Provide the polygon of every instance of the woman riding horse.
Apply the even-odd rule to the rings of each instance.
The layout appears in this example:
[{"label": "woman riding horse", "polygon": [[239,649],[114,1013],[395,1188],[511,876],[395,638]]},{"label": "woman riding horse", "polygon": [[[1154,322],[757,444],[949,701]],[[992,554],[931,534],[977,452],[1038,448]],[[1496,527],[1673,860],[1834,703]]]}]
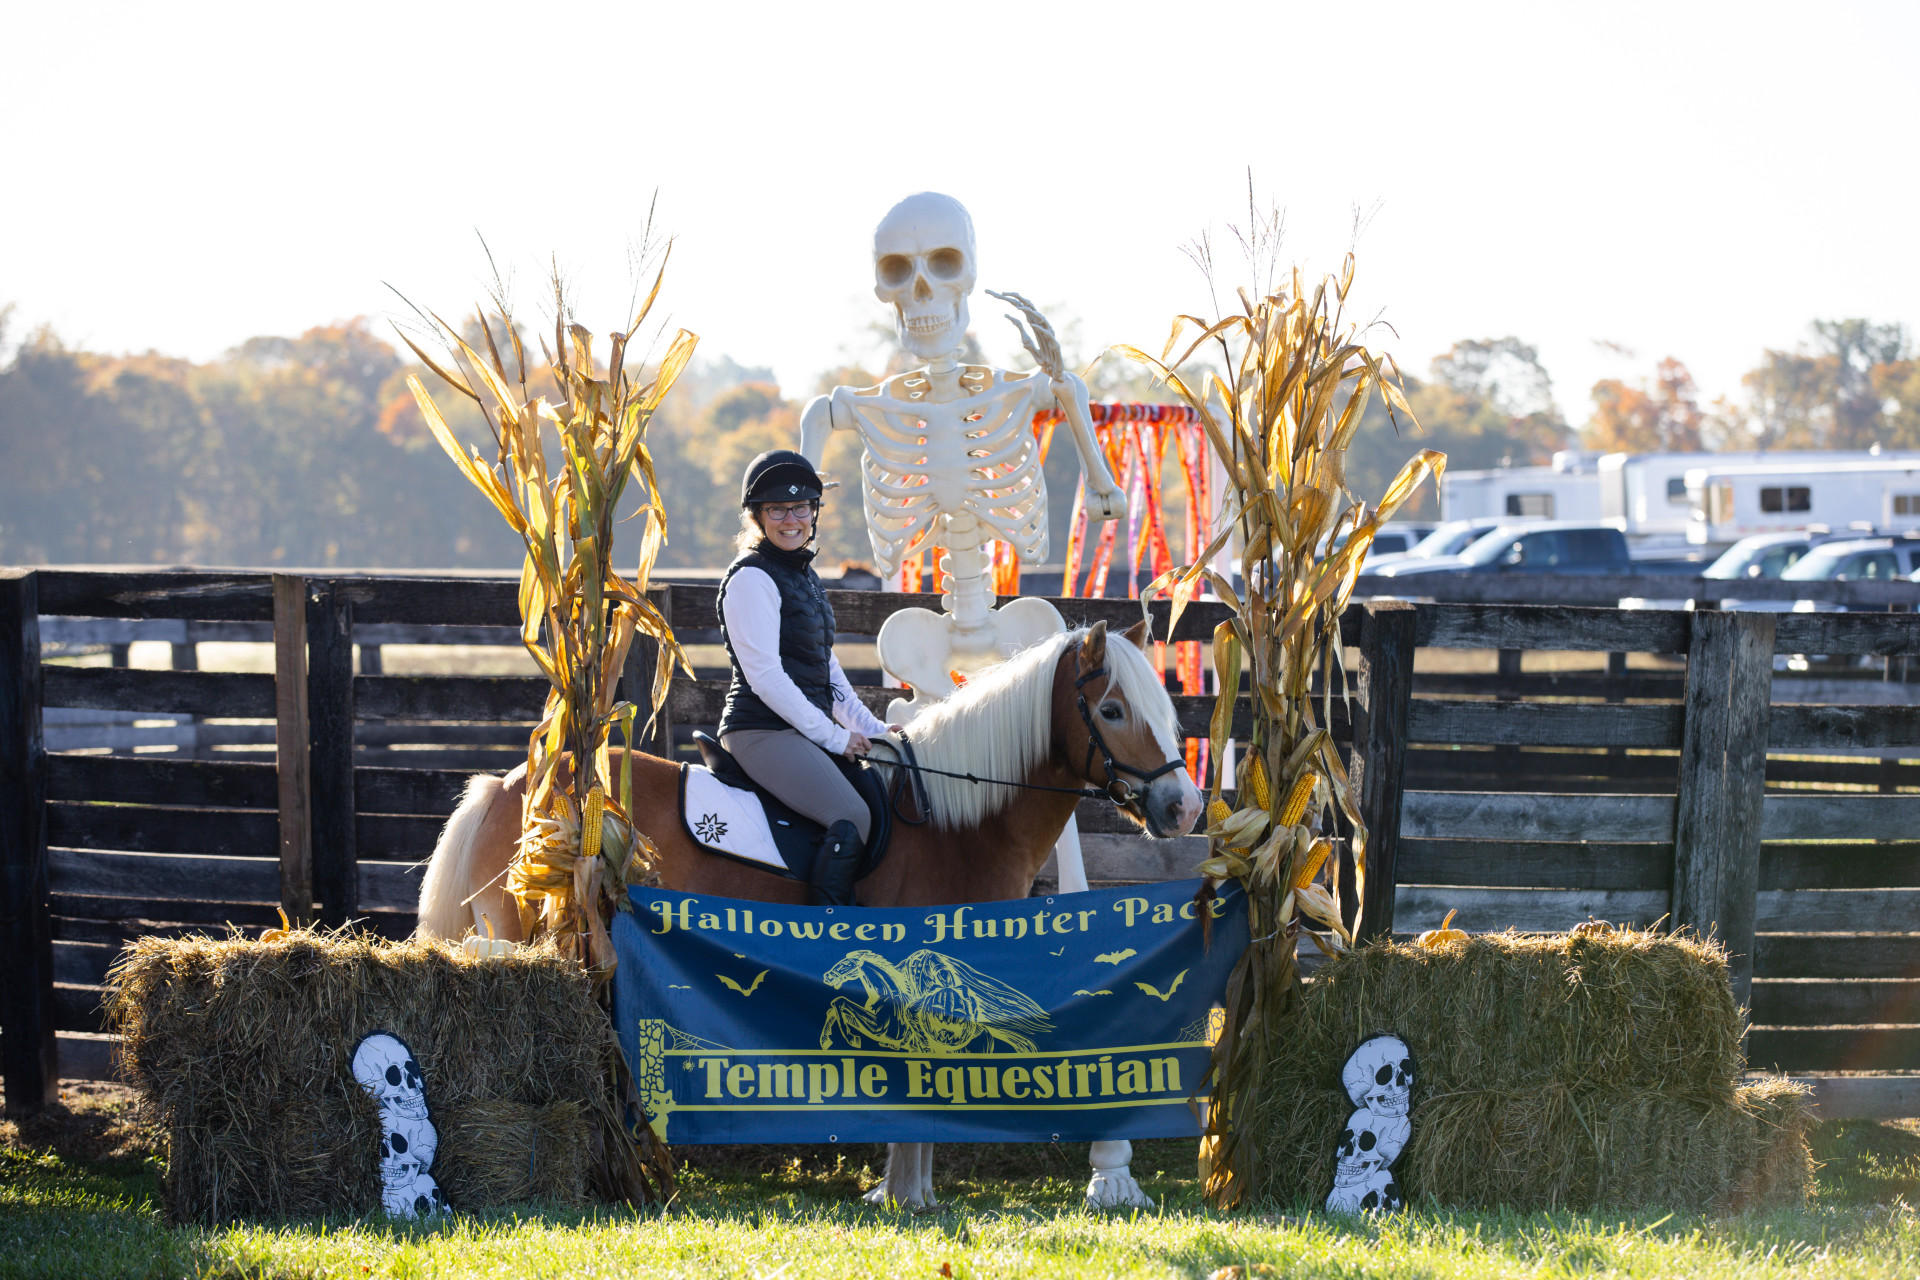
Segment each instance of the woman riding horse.
[{"label": "woman riding horse", "polygon": [[783,449],[762,453],[749,464],[742,482],[740,553],[727,569],[719,589],[720,630],[733,670],[719,726],[720,742],[754,780],[788,806],[826,828],[809,876],[815,903],[849,906],[871,834],[869,807],[841,770],[870,749],[871,741],[890,730],[856,697],[833,651],[835,618],[811,563],[823,485],[814,467],[800,453]]}]

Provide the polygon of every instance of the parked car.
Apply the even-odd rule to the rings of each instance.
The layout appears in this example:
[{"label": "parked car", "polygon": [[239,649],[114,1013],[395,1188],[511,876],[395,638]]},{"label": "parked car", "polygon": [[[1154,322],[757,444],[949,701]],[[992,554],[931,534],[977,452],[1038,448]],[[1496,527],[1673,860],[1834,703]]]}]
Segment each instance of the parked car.
[{"label": "parked car", "polygon": [[1450,520],[1437,526],[1411,548],[1397,553],[1381,554],[1377,546],[1366,561],[1365,571],[1371,573],[1382,567],[1408,558],[1425,559],[1441,556],[1451,557],[1494,528],[1512,522],[1496,517]]},{"label": "parked car", "polygon": [[[1365,563],[1370,566],[1384,556],[1405,554],[1434,531],[1435,527],[1432,523],[1396,522],[1386,523],[1377,531],[1369,548]],[[1350,535],[1350,530],[1341,534],[1330,542],[1327,548],[1328,553],[1336,552],[1344,546]]]},{"label": "parked car", "polygon": [[1742,538],[1724,551],[1700,576],[1717,579],[1738,580],[1778,578],[1788,568],[1795,564],[1814,546],[1830,539],[1826,535],[1803,530],[1789,533],[1761,533]]},{"label": "parked car", "polygon": [[[1911,578],[1920,568],[1920,537],[1903,536],[1895,538],[1848,539],[1826,543],[1812,549],[1779,576],[1782,583],[1805,581],[1888,581]],[[1845,611],[1846,605],[1799,599],[1790,607],[1797,612]]]},{"label": "parked car", "polygon": [[1404,559],[1376,570],[1376,576],[1398,579],[1442,572],[1587,574],[1630,573],[1630,557],[1624,534],[1610,526],[1578,522],[1503,522],[1455,555]]}]

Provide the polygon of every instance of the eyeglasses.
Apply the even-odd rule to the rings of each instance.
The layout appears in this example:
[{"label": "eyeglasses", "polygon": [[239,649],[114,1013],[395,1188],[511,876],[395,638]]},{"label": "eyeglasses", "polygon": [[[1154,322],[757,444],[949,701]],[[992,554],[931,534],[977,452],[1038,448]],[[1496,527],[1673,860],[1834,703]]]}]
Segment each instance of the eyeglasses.
[{"label": "eyeglasses", "polygon": [[811,501],[788,505],[764,505],[759,509],[764,517],[777,523],[791,519],[804,518],[813,514],[818,508],[817,502]]}]

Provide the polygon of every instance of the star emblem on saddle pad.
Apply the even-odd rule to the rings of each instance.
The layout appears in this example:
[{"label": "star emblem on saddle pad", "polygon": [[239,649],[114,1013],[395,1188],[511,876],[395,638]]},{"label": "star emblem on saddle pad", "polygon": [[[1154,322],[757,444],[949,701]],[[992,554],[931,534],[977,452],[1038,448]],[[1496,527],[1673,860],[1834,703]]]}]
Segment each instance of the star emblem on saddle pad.
[{"label": "star emblem on saddle pad", "polygon": [[702,816],[694,825],[695,833],[704,841],[710,843],[716,842],[726,835],[727,825],[717,814],[708,813]]}]

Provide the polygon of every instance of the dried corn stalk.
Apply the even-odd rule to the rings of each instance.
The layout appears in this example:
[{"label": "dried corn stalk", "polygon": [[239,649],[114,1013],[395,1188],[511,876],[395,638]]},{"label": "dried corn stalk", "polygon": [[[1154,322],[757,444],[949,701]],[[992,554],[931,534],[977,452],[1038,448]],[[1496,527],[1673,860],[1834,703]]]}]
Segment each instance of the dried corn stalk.
[{"label": "dried corn stalk", "polygon": [[[1206,582],[1234,612],[1214,633],[1213,653],[1220,691],[1210,727],[1213,760],[1223,759],[1243,662],[1251,664],[1254,726],[1239,758],[1235,810],[1221,798],[1222,778],[1213,779],[1204,876],[1240,879],[1248,895],[1253,942],[1229,979],[1223,1033],[1215,1047],[1215,1081],[1206,1147],[1214,1154],[1205,1190],[1214,1204],[1229,1208],[1247,1194],[1255,1152],[1241,1138],[1259,1098],[1269,1039],[1280,1033],[1298,994],[1295,940],[1303,929],[1327,951],[1350,942],[1338,911],[1340,859],[1330,857],[1335,807],[1350,823],[1356,891],[1365,893],[1366,833],[1344,766],[1309,693],[1313,672],[1340,661],[1339,620],[1376,531],[1426,478],[1440,476],[1445,455],[1424,449],[1405,465],[1376,506],[1370,507],[1348,490],[1343,459],[1373,393],[1381,394],[1393,419],[1411,416],[1393,360],[1361,345],[1343,310],[1355,269],[1349,254],[1340,275],[1309,289],[1296,268],[1288,283],[1254,300],[1242,289],[1243,312],[1212,322],[1180,315],[1159,358],[1128,346],[1119,351],[1150,367],[1198,413],[1227,478],[1216,536],[1198,559],[1157,578],[1148,593],[1171,592],[1174,622]],[[1210,561],[1237,536],[1243,597]],[[1202,350],[1218,360],[1231,379],[1190,367]],[[1322,558],[1317,551],[1345,532],[1345,544]],[[1171,358],[1184,334],[1200,331],[1178,358]]]},{"label": "dried corn stalk", "polygon": [[[631,825],[631,766],[612,777],[608,740],[616,722],[631,742],[637,708],[614,697],[629,646],[638,633],[657,641],[659,657],[652,689],[653,713],[663,705],[674,661],[687,664],[670,627],[646,596],[651,568],[666,537],[666,517],[644,436],[650,419],[695,351],[696,335],[679,330],[651,379],[642,381],[625,371],[628,348],[659,294],[660,273],[627,330],[612,334],[603,378],[595,362],[592,333],[571,320],[564,287],[554,278],[554,346],[543,352],[557,392],[555,399],[529,394],[527,358],[503,291],[495,293],[495,312],[515,357],[512,383],[484,311],[480,315],[484,355],[439,317],[432,317],[456,372],[440,365],[403,333],[413,352],[447,384],[477,404],[494,436],[495,460],[484,462],[477,448],[462,449],[432,398],[415,376],[407,382],[435,438],[522,538],[527,549],[518,592],[523,642],[551,684],[542,720],[530,738],[521,841],[507,877],[528,939],[547,933],[602,981],[616,962],[608,930],[612,910],[626,909],[625,882],[647,865],[648,840]],[[639,561],[634,580],[623,579],[611,560],[615,512],[630,477],[643,481]]]}]

